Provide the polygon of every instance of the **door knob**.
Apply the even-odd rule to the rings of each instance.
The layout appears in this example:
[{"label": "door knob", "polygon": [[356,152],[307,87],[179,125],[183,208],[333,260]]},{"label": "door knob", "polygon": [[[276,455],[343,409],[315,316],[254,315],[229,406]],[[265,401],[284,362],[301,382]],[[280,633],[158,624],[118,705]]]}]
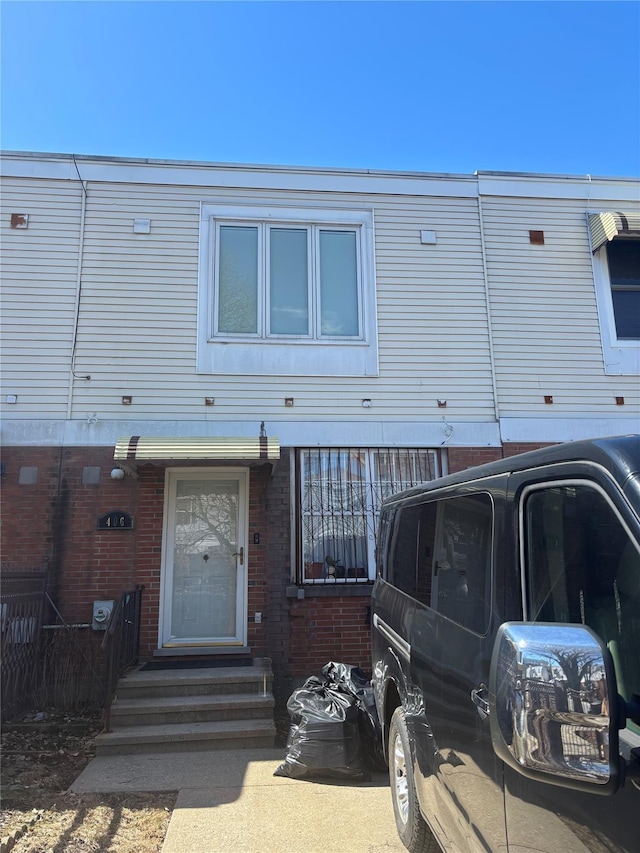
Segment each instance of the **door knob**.
[{"label": "door knob", "polygon": [[239,562],[241,566],[244,564],[244,548],[242,547],[241,546],[239,552],[235,552],[231,555],[239,557]]}]

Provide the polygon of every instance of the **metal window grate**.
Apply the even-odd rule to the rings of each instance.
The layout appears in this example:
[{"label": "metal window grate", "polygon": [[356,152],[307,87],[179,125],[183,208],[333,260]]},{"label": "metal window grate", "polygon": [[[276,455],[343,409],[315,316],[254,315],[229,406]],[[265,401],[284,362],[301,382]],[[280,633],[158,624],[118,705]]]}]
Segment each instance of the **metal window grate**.
[{"label": "metal window grate", "polygon": [[367,582],[375,577],[375,541],[380,503],[390,495],[432,479],[439,474],[437,451],[423,449],[315,448],[299,450],[299,473],[301,581],[314,583]]}]

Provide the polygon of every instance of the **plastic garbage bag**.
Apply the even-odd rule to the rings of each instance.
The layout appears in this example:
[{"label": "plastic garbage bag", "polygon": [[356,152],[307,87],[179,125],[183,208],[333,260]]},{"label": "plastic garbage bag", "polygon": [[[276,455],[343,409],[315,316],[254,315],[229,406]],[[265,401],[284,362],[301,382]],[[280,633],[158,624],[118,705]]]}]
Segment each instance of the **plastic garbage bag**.
[{"label": "plastic garbage bag", "polygon": [[276,770],[274,775],[303,779],[309,779],[322,777],[358,780],[368,779],[370,775],[362,754],[358,701],[352,692],[334,688],[328,680],[311,677],[298,689],[293,692],[287,704],[291,719],[286,759]]},{"label": "plastic garbage bag", "polygon": [[374,770],[386,770],[386,764],[382,742],[382,732],[377,712],[373,690],[370,680],[359,667],[342,663],[330,662],[322,668],[322,674],[332,687],[350,692],[356,699],[359,712],[358,719],[361,737],[361,745],[364,759],[368,767]]}]

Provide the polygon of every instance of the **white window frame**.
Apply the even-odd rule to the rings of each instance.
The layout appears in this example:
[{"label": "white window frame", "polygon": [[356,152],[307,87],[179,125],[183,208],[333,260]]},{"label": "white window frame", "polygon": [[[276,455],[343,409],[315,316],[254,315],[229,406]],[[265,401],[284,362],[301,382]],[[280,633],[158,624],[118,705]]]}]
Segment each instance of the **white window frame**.
[{"label": "white window frame", "polygon": [[[241,375],[378,376],[377,322],[373,218],[373,210],[308,208],[260,207],[203,203],[201,207],[200,238],[197,373]],[[219,228],[224,225],[258,227],[258,334],[220,333],[217,327],[217,254]],[[305,228],[308,234],[309,292],[309,335],[271,334],[268,294],[269,229],[278,227]],[[355,336],[330,336],[321,334],[319,266],[319,234],[325,230],[347,230],[356,233],[359,334]]]},{"label": "white window frame", "polygon": [[607,254],[608,241],[593,254],[593,269],[600,330],[604,361],[604,367],[606,375],[640,375],[640,340],[618,339],[613,306],[612,289]]}]

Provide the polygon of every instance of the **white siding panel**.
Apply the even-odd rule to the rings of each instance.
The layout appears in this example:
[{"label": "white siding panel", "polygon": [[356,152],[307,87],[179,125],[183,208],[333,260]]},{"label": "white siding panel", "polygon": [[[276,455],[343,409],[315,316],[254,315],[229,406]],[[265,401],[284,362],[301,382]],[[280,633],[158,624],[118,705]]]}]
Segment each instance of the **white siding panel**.
[{"label": "white siding panel", "polygon": [[[556,417],[590,414],[628,416],[639,413],[638,377],[605,376],[589,243],[585,202],[571,200],[493,197],[482,200],[496,371],[500,412],[505,417],[526,417],[528,413]],[[530,245],[529,230],[544,230],[545,245]],[[615,404],[615,396],[625,396],[624,410]],[[544,395],[553,395],[553,405],[544,404]]]},{"label": "white siding panel", "polygon": [[[26,179],[8,179],[2,181],[1,218],[2,262],[2,370],[3,392],[17,394],[18,402],[14,405],[2,404],[3,416],[31,419],[42,418],[44,411],[52,418],[63,418],[66,413],[75,305],[82,194],[79,182],[66,182]],[[13,212],[29,214],[28,229],[10,229],[10,219]]]},{"label": "white siding panel", "polygon": [[[457,420],[491,421],[494,416],[478,208],[475,199],[425,199],[397,196],[355,196],[344,194],[227,190],[214,193],[183,187],[90,184],[88,196],[77,365],[77,373],[91,375],[91,381],[75,383],[74,417],[85,417],[87,411],[98,411],[101,418],[188,419],[288,419],[292,418],[358,420],[370,413],[391,420],[442,420],[443,410],[437,408],[437,397],[448,399],[447,416]],[[374,209],[377,265],[380,377],[371,378],[228,377],[195,374],[200,202],[226,202],[235,204]],[[152,221],[149,235],[133,234],[133,218],[144,216]],[[437,230],[437,246],[420,244],[420,229]],[[132,407],[122,407],[121,397],[126,394],[134,397]],[[216,406],[204,409],[204,396],[215,396]],[[284,397],[295,397],[294,410],[284,408]],[[361,399],[372,398],[372,410],[363,410]]]}]

